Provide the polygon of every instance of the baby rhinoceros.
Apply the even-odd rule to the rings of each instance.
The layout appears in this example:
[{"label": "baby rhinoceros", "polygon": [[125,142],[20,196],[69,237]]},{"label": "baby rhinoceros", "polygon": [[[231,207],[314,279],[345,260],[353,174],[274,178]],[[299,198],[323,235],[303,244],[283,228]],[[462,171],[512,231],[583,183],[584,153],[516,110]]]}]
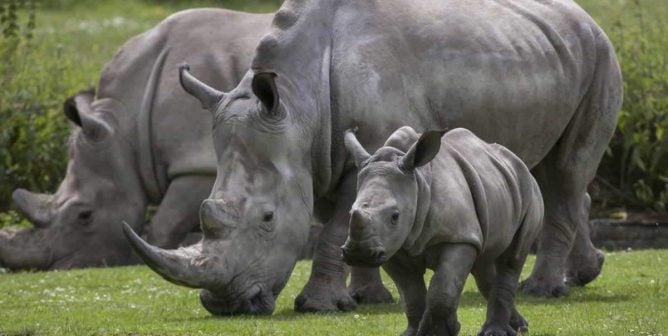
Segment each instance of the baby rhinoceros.
[{"label": "baby rhinoceros", "polygon": [[[395,282],[404,301],[408,324],[404,335],[456,335],[460,328],[456,312],[465,281],[469,273],[473,273],[479,289],[488,302],[486,321],[479,335],[515,335],[518,330],[524,330],[529,326],[515,308],[514,297],[521,271],[531,245],[541,230],[544,209],[539,187],[523,162],[509,150],[497,144],[488,144],[466,129],[455,129],[449,132],[429,131],[419,136],[411,127],[402,127],[393,133],[383,146],[372,155],[368,154],[351,131],[345,133],[345,145],[358,167],[357,196],[352,208],[349,235],[342,249],[345,262],[355,266],[383,266]],[[427,290],[423,279],[426,268],[434,269],[434,274]]]}]

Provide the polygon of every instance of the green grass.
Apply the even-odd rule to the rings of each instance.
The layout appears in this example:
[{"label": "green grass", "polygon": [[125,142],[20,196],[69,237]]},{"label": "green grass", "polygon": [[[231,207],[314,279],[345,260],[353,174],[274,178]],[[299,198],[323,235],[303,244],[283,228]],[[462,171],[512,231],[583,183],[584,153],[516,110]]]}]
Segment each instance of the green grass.
[{"label": "green grass", "polygon": [[[397,335],[406,325],[400,305],[363,306],[353,313],[329,315],[303,315],[292,313],[293,300],[307,279],[310,268],[308,263],[300,263],[278,301],[275,315],[267,317],[212,318],[199,304],[196,291],[170,285],[144,267],[135,267],[44,273],[0,274],[0,334],[53,334],[68,335],[188,334],[357,335]],[[189,7],[220,6],[246,11],[267,12],[276,9],[278,0],[192,0],[188,1],[70,0],[42,0],[43,5],[37,14],[37,28],[30,46],[23,46],[20,59],[11,64],[13,77],[0,77],[0,111],[9,106],[21,116],[36,111],[47,117],[41,123],[66,125],[60,110],[63,99],[75,92],[96,84],[102,67],[128,38],[151,27],[173,12]],[[557,300],[543,300],[520,297],[520,309],[531,322],[531,335],[627,335],[668,334],[668,250],[609,254],[603,275],[589,287],[574,290],[568,298]],[[668,0],[583,0],[578,2],[601,24],[616,45],[623,64],[636,64],[632,54],[637,26],[644,24],[649,31],[660,30],[668,14]],[[14,187],[27,186],[52,192],[64,172],[65,132],[54,135],[37,133],[45,147],[37,147],[34,140],[26,140],[26,147],[17,147],[16,152],[28,156],[17,161],[19,165],[9,167],[0,159],[0,209],[7,209],[8,196]],[[469,282],[465,291],[460,313],[463,334],[474,334],[484,319],[483,301]],[[668,58],[668,35],[657,32],[647,43],[657,46],[656,61]],[[19,222],[18,216],[0,214],[0,227]],[[51,166],[53,162],[60,162],[60,166],[46,172],[42,166]],[[6,130],[7,119],[0,118],[0,132]],[[0,72],[4,73],[6,64],[0,64]],[[14,108],[15,101],[27,103]],[[20,166],[32,162],[35,168]],[[665,68],[657,74],[668,73]],[[639,8],[644,15],[639,19]]]},{"label": "green grass", "polygon": [[[217,318],[210,316],[199,304],[198,291],[171,285],[145,267],[127,267],[111,269],[94,269],[44,273],[0,274],[0,334],[17,335],[45,334],[66,335],[181,335],[217,334],[230,335],[396,335],[405,328],[405,318],[400,304],[361,306],[355,312],[324,315],[294,313],[292,309],[294,299],[308,278],[310,262],[300,262],[278,300],[275,312],[272,316],[254,317],[250,316]],[[530,335],[665,335],[668,331],[668,250],[608,253],[604,273],[595,282],[584,288],[574,289],[566,299],[537,299],[519,296],[519,309],[530,321]],[[485,315],[484,302],[470,278],[464,292],[459,314],[463,335],[475,334],[482,323]],[[397,293],[393,283],[386,277],[385,282],[397,298]],[[530,269],[533,257],[524,269]]]}]

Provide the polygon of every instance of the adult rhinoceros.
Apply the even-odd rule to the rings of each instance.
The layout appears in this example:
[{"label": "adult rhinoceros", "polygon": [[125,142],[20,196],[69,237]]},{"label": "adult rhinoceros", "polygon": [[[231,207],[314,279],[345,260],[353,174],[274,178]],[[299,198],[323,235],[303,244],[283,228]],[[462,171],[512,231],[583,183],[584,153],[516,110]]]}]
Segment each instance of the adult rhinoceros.
[{"label": "adult rhinoceros", "polygon": [[[587,237],[588,196],[586,190],[613,132],[622,94],[621,75],[613,48],[602,30],[575,2],[568,0],[541,1],[527,0],[474,1],[396,0],[287,0],[274,18],[272,30],[257,47],[252,66],[237,87],[226,94],[199,81],[183,68],[182,85],[216,115],[213,135],[218,167],[216,181],[210,198],[204,201],[200,213],[204,238],[201,243],[185,249],[165,250],[149,246],[132,235],[134,245],[152,268],[174,283],[203,289],[200,296],[204,306],[214,314],[270,312],[295,263],[300,246],[305,243],[312,213],[331,219],[322,233],[309,282],[295,302],[296,310],[332,310],[349,308],[350,299],[344,288],[344,273],[339,248],[345,237],[350,207],[355,195],[355,174],[345,153],[342,136],[345,129],[358,127],[362,146],[375,151],[395,128],[408,124],[420,130],[428,128],[466,127],[488,142],[500,143],[515,152],[531,169],[541,187],[546,203],[546,225],[540,240],[537,263],[524,289],[537,295],[559,295],[565,293],[564,275],[568,272],[584,283],[599,273],[602,259]],[[577,232],[585,233],[573,244]]]},{"label": "adult rhinoceros", "polygon": [[11,236],[0,234],[0,266],[15,269],[52,269],[125,264],[132,262],[133,253],[122,234],[120,223],[124,220],[141,230],[147,203],[161,204],[151,222],[148,239],[159,246],[175,247],[198,222],[198,210],[202,200],[206,198],[214,181],[216,164],[211,139],[211,117],[206,111],[202,111],[197,101],[183,92],[176,79],[177,64],[186,59],[196,64],[201,75],[223,87],[232,89],[243,76],[252,58],[254,48],[270,27],[271,14],[251,14],[217,9],[186,10],[171,16],[152,29],[128,41],[102,71],[96,98],[92,92],[81,93],[65,102],[65,114],[77,127],[73,130],[69,144],[69,161],[65,178],[54,195],[42,195],[19,189],[13,193],[15,203],[35,226]]}]

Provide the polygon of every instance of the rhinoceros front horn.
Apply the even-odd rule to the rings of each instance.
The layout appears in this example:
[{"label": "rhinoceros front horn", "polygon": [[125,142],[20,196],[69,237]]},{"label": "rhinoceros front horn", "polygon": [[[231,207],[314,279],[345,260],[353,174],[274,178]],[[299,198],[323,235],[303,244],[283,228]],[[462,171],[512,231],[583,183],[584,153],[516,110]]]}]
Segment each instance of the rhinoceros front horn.
[{"label": "rhinoceros front horn", "polygon": [[155,247],[149,244],[136,234],[132,228],[125,222],[123,222],[123,231],[134,250],[144,261],[151,269],[160,275],[166,280],[175,284],[193,288],[213,288],[216,279],[220,280],[215,269],[210,269],[208,260],[202,256],[202,247],[200,243],[194,245],[173,250],[166,250]]},{"label": "rhinoceros front horn", "polygon": [[179,77],[180,83],[184,90],[199,100],[203,109],[212,110],[220,100],[225,97],[225,93],[217,90],[211,87],[194,77],[190,72],[190,68],[188,64],[181,64],[179,67]]},{"label": "rhinoceros front horn", "polygon": [[48,225],[52,219],[53,215],[50,204],[51,195],[34,193],[24,189],[19,188],[14,191],[12,195],[13,200],[18,209],[22,213],[37,227],[44,227]]}]

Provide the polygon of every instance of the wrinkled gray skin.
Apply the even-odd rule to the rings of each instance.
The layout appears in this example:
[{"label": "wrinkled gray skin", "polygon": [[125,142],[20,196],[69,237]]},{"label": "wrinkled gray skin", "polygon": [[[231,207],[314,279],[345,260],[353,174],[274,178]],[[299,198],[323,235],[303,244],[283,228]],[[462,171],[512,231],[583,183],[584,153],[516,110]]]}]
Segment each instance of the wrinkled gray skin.
[{"label": "wrinkled gray skin", "polygon": [[564,277],[568,272],[583,284],[598,276],[603,258],[587,238],[587,188],[613,132],[622,95],[621,73],[611,44],[596,23],[572,1],[515,1],[286,0],[274,19],[272,30],[258,45],[251,68],[236,88],[226,94],[196,79],[183,69],[182,85],[216,115],[213,134],[218,167],[216,182],[201,211],[204,238],[201,251],[170,251],[162,264],[173,279],[201,279],[190,284],[203,286],[205,300],[225,312],[243,313],[255,310],[221,304],[229,297],[266,302],[279,293],[295,263],[300,244],[304,244],[312,214],[327,222],[317,248],[310,280],[294,303],[298,311],[349,310],[354,302],[345,288],[345,268],[339,252],[347,234],[348,212],[354,200],[356,172],[346,159],[342,130],[358,127],[362,146],[372,150],[380,147],[391,131],[404,124],[418,129],[466,127],[488,142],[500,143],[517,154],[532,170],[546,201],[546,224],[540,242],[536,266],[524,289],[536,295],[552,296],[565,293]]},{"label": "wrinkled gray skin", "polygon": [[211,118],[209,113],[201,109],[198,102],[182,90],[177,80],[176,65],[187,59],[197,68],[200,75],[220,87],[232,89],[243,76],[258,42],[268,30],[272,16],[213,9],[185,11],[172,15],[154,28],[128,41],[102,71],[96,98],[92,92],[81,93],[65,102],[65,113],[75,126],[70,139],[67,173],[54,195],[41,195],[18,189],[12,194],[16,205],[36,227],[10,235],[0,234],[0,266],[12,269],[63,269],[80,267],[122,265],[138,261],[122,233],[120,222],[127,221],[135,230],[142,231],[145,209],[149,203],[160,204],[147,233],[149,242],[164,247],[176,247],[190,230],[198,225],[198,209],[213,185],[216,166],[211,138]]},{"label": "wrinkled gray skin", "polygon": [[[459,128],[449,132],[429,131],[420,136],[410,127],[403,127],[393,133],[383,146],[372,155],[368,154],[351,131],[345,135],[345,144],[359,170],[357,181],[357,197],[352,207],[349,235],[342,249],[344,260],[351,265],[375,267],[382,264],[397,285],[405,304],[408,326],[403,335],[457,335],[461,326],[457,319],[457,306],[468,274],[472,272],[480,291],[488,301],[487,319],[478,335],[515,335],[519,329],[526,330],[529,324],[515,309],[514,296],[522,268],[531,246],[542,228],[543,202],[538,184],[522,161],[503,146],[486,143],[467,130]],[[435,271],[428,289],[425,288],[424,274],[427,267]]]}]

